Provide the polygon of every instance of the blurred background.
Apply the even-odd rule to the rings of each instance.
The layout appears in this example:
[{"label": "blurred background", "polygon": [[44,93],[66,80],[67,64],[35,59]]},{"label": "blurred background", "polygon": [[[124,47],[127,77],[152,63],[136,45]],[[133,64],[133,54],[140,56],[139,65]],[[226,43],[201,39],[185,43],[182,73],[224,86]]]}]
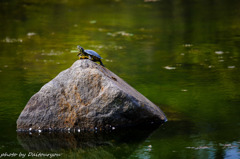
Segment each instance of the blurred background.
[{"label": "blurred background", "polygon": [[47,150],[47,152],[63,152],[63,157],[92,158],[166,158],[197,158],[201,159],[212,158],[221,159],[240,158],[240,58],[240,1],[236,0],[100,0],[81,0],[77,1],[71,0],[0,0],[0,129],[0,152],[27,152],[31,150],[25,148],[17,137],[16,128],[16,120],[30,98],[35,93],[46,83],[52,79],[59,73],[68,68],[78,59],[76,46],[80,44],[83,48],[94,50],[102,56],[104,65],[113,72],[119,76],[162,109],[168,118],[168,122],[143,139],[132,142],[122,141],[114,143],[115,137],[111,138],[110,145],[100,145],[89,148],[63,148],[59,150]]}]

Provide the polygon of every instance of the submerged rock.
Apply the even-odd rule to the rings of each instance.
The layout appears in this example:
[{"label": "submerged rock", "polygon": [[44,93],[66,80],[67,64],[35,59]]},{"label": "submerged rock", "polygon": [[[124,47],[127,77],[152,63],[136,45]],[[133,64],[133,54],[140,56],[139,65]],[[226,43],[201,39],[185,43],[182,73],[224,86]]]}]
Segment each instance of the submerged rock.
[{"label": "submerged rock", "polygon": [[88,130],[100,130],[131,126],[144,126],[154,124],[159,124],[167,120],[163,112],[154,104],[116,75],[107,69],[87,59],[85,60],[78,60],[68,69],[60,73],[52,80],[43,86],[40,91],[33,95],[21,113],[17,121],[17,127],[18,131],[27,131],[31,129],[32,131],[47,130],[69,130],[73,129]]}]

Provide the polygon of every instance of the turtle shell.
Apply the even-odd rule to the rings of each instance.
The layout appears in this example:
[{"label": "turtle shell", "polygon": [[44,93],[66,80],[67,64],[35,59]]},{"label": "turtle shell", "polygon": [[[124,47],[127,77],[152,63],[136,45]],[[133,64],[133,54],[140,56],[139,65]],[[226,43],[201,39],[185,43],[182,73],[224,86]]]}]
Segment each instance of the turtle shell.
[{"label": "turtle shell", "polygon": [[102,59],[102,58],[99,54],[92,50],[84,50],[84,52],[88,54],[96,57],[100,59]]}]

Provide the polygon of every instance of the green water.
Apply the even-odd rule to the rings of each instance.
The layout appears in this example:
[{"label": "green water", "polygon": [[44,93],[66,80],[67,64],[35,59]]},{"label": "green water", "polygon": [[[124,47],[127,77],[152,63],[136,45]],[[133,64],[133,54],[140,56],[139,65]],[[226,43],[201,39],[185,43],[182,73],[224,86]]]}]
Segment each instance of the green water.
[{"label": "green water", "polygon": [[[189,159],[195,158],[200,159],[212,158],[219,159],[235,159],[240,158],[240,50],[240,1],[234,0],[159,0],[155,1],[143,0],[100,0],[96,1],[90,0],[75,1],[61,0],[21,0],[0,0],[0,7],[0,145],[0,154],[5,152],[28,153],[29,151],[49,153],[61,153],[61,158],[109,158],[174,159],[178,158]],[[75,50],[77,45],[96,51],[104,58],[103,62],[106,67],[122,78],[163,110],[169,121],[154,131],[135,130],[131,133],[127,132],[122,133],[115,131],[109,134],[89,134],[89,136],[68,134],[36,134],[19,136],[16,132],[16,120],[31,96],[61,71],[70,67],[77,58]]]}]

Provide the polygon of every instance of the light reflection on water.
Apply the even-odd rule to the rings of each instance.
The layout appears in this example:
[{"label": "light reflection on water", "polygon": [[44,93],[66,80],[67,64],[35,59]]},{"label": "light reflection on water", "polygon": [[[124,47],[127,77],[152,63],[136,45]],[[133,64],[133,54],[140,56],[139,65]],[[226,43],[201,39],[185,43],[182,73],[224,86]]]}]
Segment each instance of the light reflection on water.
[{"label": "light reflection on water", "polygon": [[[77,58],[76,46],[80,45],[87,49],[95,50],[104,58],[103,63],[112,71],[118,75],[161,108],[168,117],[168,122],[154,132],[145,140],[136,145],[123,142],[112,147],[100,146],[89,150],[79,149],[68,153],[68,155],[79,155],[84,158],[84,153],[93,154],[99,156],[121,158],[130,156],[132,158],[239,158],[239,131],[240,76],[239,72],[240,66],[240,45],[239,1],[215,1],[201,0],[193,1],[165,0],[157,1],[153,0],[147,1],[114,1],[104,0],[96,2],[92,1],[55,1],[47,2],[26,0],[22,2],[13,1],[0,1],[0,34],[0,152],[11,151],[26,151],[19,143],[16,137],[16,120],[29,98],[45,84],[63,70],[68,69]],[[119,150],[125,149],[129,149],[129,153],[123,155]],[[129,148],[134,145],[134,150]]]}]

